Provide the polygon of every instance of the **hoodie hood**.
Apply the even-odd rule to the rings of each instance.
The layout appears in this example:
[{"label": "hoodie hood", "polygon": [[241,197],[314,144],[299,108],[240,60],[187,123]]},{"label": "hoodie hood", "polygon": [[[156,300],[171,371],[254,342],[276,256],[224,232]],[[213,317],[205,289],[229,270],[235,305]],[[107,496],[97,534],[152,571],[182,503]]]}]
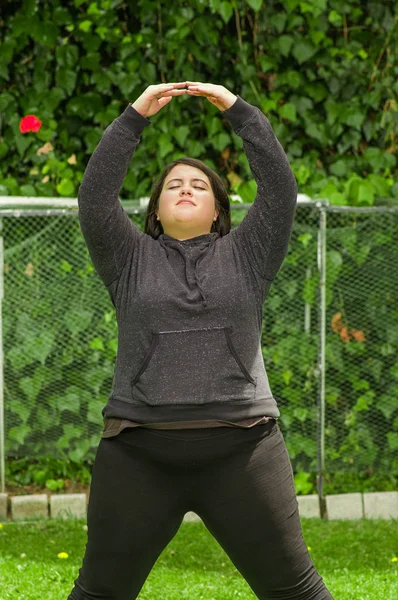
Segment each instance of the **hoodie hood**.
[{"label": "hoodie hood", "polygon": [[201,278],[199,272],[199,265],[203,257],[207,252],[211,246],[221,235],[217,232],[212,232],[184,240],[179,240],[163,233],[157,238],[160,244],[164,249],[169,261],[180,278],[193,293],[192,302],[202,302],[203,306],[207,306],[205,293],[201,285]]}]

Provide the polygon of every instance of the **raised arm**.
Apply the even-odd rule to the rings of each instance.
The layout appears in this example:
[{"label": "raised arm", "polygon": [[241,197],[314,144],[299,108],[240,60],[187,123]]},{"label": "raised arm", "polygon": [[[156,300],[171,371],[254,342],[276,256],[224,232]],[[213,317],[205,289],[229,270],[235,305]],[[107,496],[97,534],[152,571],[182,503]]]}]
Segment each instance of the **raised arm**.
[{"label": "raised arm", "polygon": [[199,82],[187,82],[190,94],[205,97],[220,110],[222,115],[229,121],[235,133],[242,138],[244,150],[252,173],[257,185],[257,194],[254,202],[239,225],[231,230],[230,234],[239,252],[246,257],[249,268],[253,269],[257,276],[272,281],[279,270],[288,249],[297,201],[297,183],[284,151],[275,135],[268,119],[259,109],[233,94],[223,86],[212,84],[203,84]]},{"label": "raised arm", "polygon": [[230,123],[235,133],[242,138],[244,150],[249,163],[250,169],[257,184],[257,192],[255,200],[240,224],[229,232],[240,251],[244,252],[248,262],[261,278],[272,281],[280,269],[287,252],[292,230],[297,200],[298,187],[294,175],[282,146],[276,137],[269,121],[259,108],[251,105],[238,96],[233,106],[221,113]]},{"label": "raised arm", "polygon": [[150,85],[133,105],[129,104],[121,115],[106,128],[100,141],[88,162],[78,194],[79,219],[82,232],[95,268],[105,285],[108,286],[119,277],[127,259],[131,254],[140,237],[144,235],[129,218],[118,197],[130,163],[140,139],[143,129],[151,123],[148,117],[154,115],[176,95],[182,95],[182,91],[174,88],[185,86],[185,83]]},{"label": "raised arm", "polygon": [[118,278],[129,254],[141,235],[145,235],[131,222],[118,197],[132,157],[139,142],[142,130],[151,122],[142,116],[129,104],[123,113],[106,128],[100,141],[88,162],[78,193],[78,201],[80,226],[93,263],[98,274],[107,287]]}]

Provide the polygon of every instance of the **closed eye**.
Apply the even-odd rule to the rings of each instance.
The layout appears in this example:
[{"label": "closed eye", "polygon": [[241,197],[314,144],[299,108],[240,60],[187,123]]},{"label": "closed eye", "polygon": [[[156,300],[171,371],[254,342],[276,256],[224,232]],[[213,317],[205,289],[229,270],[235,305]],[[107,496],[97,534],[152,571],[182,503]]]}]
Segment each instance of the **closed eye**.
[{"label": "closed eye", "polygon": [[[196,187],[198,189],[204,190],[205,192],[205,188],[202,188],[198,186],[193,186]],[[174,186],[168,189],[174,189],[180,186]]]}]

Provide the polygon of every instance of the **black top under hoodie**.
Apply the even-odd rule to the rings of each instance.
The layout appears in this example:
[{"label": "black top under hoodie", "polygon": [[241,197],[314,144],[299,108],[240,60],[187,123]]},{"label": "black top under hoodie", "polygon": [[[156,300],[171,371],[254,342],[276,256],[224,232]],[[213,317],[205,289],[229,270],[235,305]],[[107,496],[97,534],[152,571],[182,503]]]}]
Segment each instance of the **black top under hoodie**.
[{"label": "black top under hoodie", "polygon": [[128,216],[117,197],[144,128],[152,123],[129,104],[121,115],[108,126],[87,165],[78,193],[79,221],[95,269],[107,289],[115,309],[118,326],[118,349],[111,392],[102,413],[104,420],[127,420],[143,424],[205,420],[236,422],[263,416],[277,418],[280,413],[270,388],[261,350],[262,305],[287,253],[297,201],[297,183],[284,151],[267,118],[260,109],[237,96],[235,103],[221,114],[243,140],[243,147],[257,186],[257,197],[240,224],[222,237],[216,231],[180,241],[163,233],[156,239],[138,229]]}]

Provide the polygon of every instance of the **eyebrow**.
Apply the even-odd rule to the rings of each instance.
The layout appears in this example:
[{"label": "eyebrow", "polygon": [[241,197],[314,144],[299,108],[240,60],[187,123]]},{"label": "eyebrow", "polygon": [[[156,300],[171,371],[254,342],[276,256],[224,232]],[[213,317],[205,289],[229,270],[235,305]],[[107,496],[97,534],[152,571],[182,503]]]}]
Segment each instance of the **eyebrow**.
[{"label": "eyebrow", "polygon": [[[197,178],[192,178],[191,181],[199,181],[203,182],[207,187],[208,185],[204,180]],[[178,178],[173,178],[167,182],[167,184],[171,183],[173,181],[178,181],[182,182],[182,179]]]}]

